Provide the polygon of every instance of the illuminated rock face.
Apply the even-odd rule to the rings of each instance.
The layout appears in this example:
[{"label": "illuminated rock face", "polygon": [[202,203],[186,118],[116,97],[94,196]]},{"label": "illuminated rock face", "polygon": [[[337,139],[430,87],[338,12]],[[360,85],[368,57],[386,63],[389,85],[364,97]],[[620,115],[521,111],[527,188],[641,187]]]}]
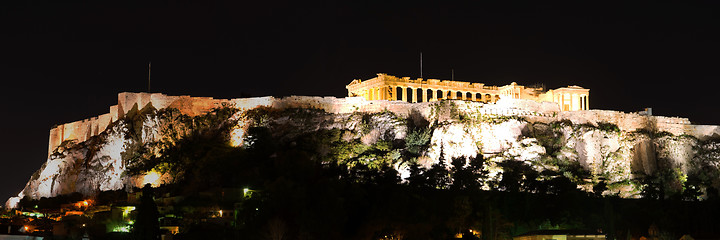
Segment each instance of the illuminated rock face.
[{"label": "illuminated rock face", "polygon": [[[431,136],[427,148],[422,150],[418,162],[427,168],[442,158],[448,168],[452,158],[474,156],[480,154],[490,160],[489,168],[491,177],[501,178],[501,171],[495,163],[505,161],[541,162],[548,157],[578,162],[593,175],[607,177],[610,182],[619,182],[633,178],[634,171],[649,174],[663,167],[677,168],[685,172],[692,171],[689,167],[696,155],[695,147],[720,150],[714,145],[704,145],[703,141],[720,133],[718,126],[693,126],[685,119],[596,110],[584,111],[561,111],[556,103],[513,99],[502,99],[494,104],[459,100],[418,103],[378,100],[368,101],[360,97],[337,98],[331,97],[308,97],[221,99],[166,96],[161,94],[133,93],[120,93],[118,105],[111,107],[111,113],[86,120],[60,125],[50,131],[50,153],[47,161],[32,177],[18,197],[8,200],[6,204],[12,208],[21,197],[40,198],[75,192],[90,194],[100,191],[135,188],[149,182],[154,185],[172,182],[169,176],[154,172],[132,175],[127,173],[127,166],[138,147],[151,143],[172,141],[169,132],[182,137],[182,133],[191,130],[154,115],[130,121],[129,117],[136,111],[156,111],[153,109],[178,109],[177,115],[196,116],[207,112],[214,107],[229,106],[240,110],[228,120],[239,120],[227,133],[229,145],[240,147],[248,143],[243,141],[249,127],[264,124],[273,129],[274,137],[284,139],[322,129],[342,129],[344,141],[357,140],[368,146],[382,140],[406,139],[408,133],[407,121],[427,123]],[[266,119],[261,124],[256,120],[240,118],[244,112],[260,107],[279,110],[288,109],[313,109],[308,116],[290,115]],[[622,197],[634,197],[638,193],[635,188],[617,190]],[[407,177],[407,165],[394,164],[402,176]],[[704,159],[714,165],[718,157],[705,153]],[[153,154],[157,149],[145,149]],[[663,136],[651,136],[654,132]]]},{"label": "illuminated rock face", "polygon": [[119,123],[101,135],[88,141],[78,143],[70,141],[63,144],[32,177],[18,197],[21,198],[26,196],[35,199],[72,193],[77,191],[86,194],[91,194],[98,190],[103,191],[119,189],[123,188],[125,179],[123,175],[125,168],[122,162],[120,154],[123,150],[126,142],[122,122]]}]

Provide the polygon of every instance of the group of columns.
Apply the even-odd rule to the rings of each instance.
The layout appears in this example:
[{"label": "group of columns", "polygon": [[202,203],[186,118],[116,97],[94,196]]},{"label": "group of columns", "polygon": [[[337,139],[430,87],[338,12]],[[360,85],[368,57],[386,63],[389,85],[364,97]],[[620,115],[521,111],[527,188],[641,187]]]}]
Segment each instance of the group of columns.
[{"label": "group of columns", "polygon": [[588,95],[582,94],[561,94],[554,100],[561,105],[563,111],[588,110],[589,110],[589,100]]},{"label": "group of columns", "polygon": [[[426,102],[429,100],[436,101],[440,99],[453,99],[477,101],[488,102],[496,102],[501,97],[498,95],[494,95],[471,92],[466,92],[449,90],[435,89],[429,89],[398,86],[385,86],[383,87],[378,87],[365,90],[365,97],[369,100],[387,100],[396,101],[400,100],[413,103],[420,102]],[[422,92],[418,97],[418,89]],[[461,92],[461,97],[456,95]],[[430,90],[430,96],[428,96],[428,90]],[[410,94],[408,94],[408,89],[410,89]],[[471,93],[470,97],[466,96]],[[401,99],[397,98],[401,95]],[[408,100],[408,96],[412,97]]]},{"label": "group of columns", "polygon": [[589,99],[587,95],[581,95],[580,98],[581,105],[580,110],[589,110],[589,103],[588,99]]}]

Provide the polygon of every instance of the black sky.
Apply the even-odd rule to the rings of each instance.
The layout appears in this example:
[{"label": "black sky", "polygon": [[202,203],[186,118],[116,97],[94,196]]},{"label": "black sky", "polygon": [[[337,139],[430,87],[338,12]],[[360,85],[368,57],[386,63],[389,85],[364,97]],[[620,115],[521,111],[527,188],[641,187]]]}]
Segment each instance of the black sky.
[{"label": "black sky", "polygon": [[147,63],[152,60],[152,91],[175,95],[210,96],[215,97],[311,95],[343,97],[346,93],[344,86],[355,78],[369,79],[380,72],[398,76],[419,77],[419,52],[423,52],[425,78],[450,79],[451,68],[455,70],[455,79],[496,85],[544,83],[549,88],[578,85],[591,89],[590,108],[632,111],[651,106],[656,115],[689,117],[696,124],[720,124],[720,116],[715,105],[719,62],[718,4],[711,2],[639,2],[610,4],[591,1],[533,4],[481,2],[472,4],[409,2],[383,3],[363,1],[344,3],[205,1],[201,4],[178,1],[76,1],[61,3],[53,1],[0,2],[0,78],[2,82],[0,129],[0,202],[18,193],[32,174],[45,161],[49,129],[52,125],[78,120],[108,112],[108,106],[116,104],[118,91],[147,91]]}]

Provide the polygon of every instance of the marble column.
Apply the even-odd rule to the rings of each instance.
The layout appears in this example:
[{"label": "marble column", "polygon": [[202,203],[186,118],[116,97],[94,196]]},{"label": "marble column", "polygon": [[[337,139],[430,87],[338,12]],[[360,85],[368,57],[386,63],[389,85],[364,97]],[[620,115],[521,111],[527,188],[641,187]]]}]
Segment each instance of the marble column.
[{"label": "marble column", "polygon": [[589,96],[586,96],[585,105],[586,110],[590,110],[589,107]]},{"label": "marble column", "polygon": [[390,95],[391,95],[389,100],[394,101],[398,100],[397,99],[396,91],[396,87],[395,86],[391,86],[390,89]]},{"label": "marble column", "polygon": [[572,110],[579,110],[580,108],[580,98],[578,94],[573,94],[571,95],[571,99],[572,103],[571,104]]},{"label": "marble column", "polygon": [[412,103],[416,103],[417,101],[417,91],[416,89],[411,87],[410,89],[412,90]]}]

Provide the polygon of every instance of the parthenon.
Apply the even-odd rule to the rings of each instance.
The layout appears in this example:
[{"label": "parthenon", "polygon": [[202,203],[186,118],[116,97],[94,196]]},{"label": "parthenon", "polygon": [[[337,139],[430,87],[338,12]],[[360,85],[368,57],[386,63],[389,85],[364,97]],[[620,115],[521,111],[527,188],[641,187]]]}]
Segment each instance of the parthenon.
[{"label": "parthenon", "polygon": [[473,83],[469,82],[419,78],[414,80],[409,77],[397,77],[381,73],[376,77],[366,80],[356,79],[346,86],[348,92],[348,96],[353,97],[361,96],[368,100],[378,100],[403,101],[412,103],[434,101],[445,99],[452,99],[472,101],[478,101],[486,103],[494,103],[502,98],[524,99],[553,102],[557,103],[562,111],[589,110],[589,89],[576,86],[571,86],[548,90],[536,87],[525,87],[514,82],[504,86],[487,86],[482,83]]}]

